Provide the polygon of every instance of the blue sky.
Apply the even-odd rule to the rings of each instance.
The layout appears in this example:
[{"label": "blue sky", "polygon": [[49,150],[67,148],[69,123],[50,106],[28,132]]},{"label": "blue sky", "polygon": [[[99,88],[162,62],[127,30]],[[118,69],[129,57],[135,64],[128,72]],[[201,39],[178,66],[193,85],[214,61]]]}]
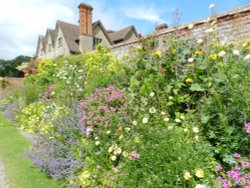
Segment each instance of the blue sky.
[{"label": "blue sky", "polygon": [[217,13],[221,13],[236,7],[250,4],[250,0],[167,0],[9,0],[5,1],[0,1],[0,58],[11,59],[21,54],[31,56],[35,54],[37,39],[39,34],[45,34],[46,28],[50,28],[54,29],[56,20],[61,20],[76,24],[79,18],[77,6],[82,2],[84,2],[92,5],[94,9],[93,14],[93,21],[100,19],[106,28],[116,30],[120,29],[129,25],[135,25],[137,29],[138,33],[146,34],[152,32],[157,24],[166,23],[171,27],[173,18],[172,14],[175,9],[179,8],[181,15],[180,23],[184,24],[199,19],[207,17],[211,14],[209,7],[210,4],[215,4]]}]

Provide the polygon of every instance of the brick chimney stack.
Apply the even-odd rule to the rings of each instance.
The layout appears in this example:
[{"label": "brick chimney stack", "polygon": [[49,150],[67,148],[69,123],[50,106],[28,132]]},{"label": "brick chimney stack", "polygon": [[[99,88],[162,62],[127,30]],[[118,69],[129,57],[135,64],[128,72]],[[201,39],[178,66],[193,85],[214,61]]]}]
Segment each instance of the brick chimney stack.
[{"label": "brick chimney stack", "polygon": [[79,47],[81,52],[90,51],[93,49],[93,43],[92,20],[92,10],[93,10],[92,6],[89,5],[84,3],[82,3],[78,6],[79,10],[79,15],[80,27],[79,25],[80,30],[79,31],[80,35],[79,39],[80,39]]}]

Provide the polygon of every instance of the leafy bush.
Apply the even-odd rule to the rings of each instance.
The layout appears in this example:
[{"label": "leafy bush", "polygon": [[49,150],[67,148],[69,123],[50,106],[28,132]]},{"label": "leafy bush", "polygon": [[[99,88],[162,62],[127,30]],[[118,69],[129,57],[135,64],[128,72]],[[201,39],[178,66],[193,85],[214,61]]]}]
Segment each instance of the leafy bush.
[{"label": "leafy bush", "polygon": [[63,107],[60,107],[53,103],[49,104],[45,102],[41,101],[39,101],[29,105],[21,110],[19,116],[18,114],[17,120],[20,127],[28,132],[35,133],[39,132],[45,134],[46,134],[51,130],[54,128],[53,123],[58,117],[61,117],[66,114],[67,110]]},{"label": "leafy bush", "polygon": [[[157,44],[154,37],[141,41],[141,45],[135,47],[134,55],[121,62],[111,56],[108,50],[100,46],[95,51],[82,56],[72,56],[55,60],[43,60],[38,66],[36,76],[30,74],[27,78],[27,84],[34,88],[35,94],[27,94],[28,106],[22,110],[19,120],[25,130],[40,132],[34,147],[26,153],[36,165],[53,177],[64,181],[68,186],[83,187],[218,187],[226,181],[232,184],[236,183],[228,172],[231,168],[227,161],[231,153],[241,153],[246,163],[249,159],[249,125],[250,95],[249,91],[250,81],[250,57],[249,53],[250,43],[246,41],[222,45],[213,40],[199,39],[199,40],[176,38],[166,39],[165,51],[154,50]],[[225,173],[215,171],[219,164],[225,168]],[[248,174],[248,169],[244,169],[244,176]],[[244,180],[244,185],[249,184],[248,180]],[[216,174],[222,177],[216,179]],[[242,172],[239,178],[244,177]],[[243,183],[237,185],[243,186]]]}]

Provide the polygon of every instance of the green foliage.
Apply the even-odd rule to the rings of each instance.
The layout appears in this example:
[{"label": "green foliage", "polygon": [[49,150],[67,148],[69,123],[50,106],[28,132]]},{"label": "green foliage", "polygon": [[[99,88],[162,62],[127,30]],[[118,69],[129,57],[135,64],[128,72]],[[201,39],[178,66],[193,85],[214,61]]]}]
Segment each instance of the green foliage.
[{"label": "green foliage", "polygon": [[17,118],[17,122],[21,129],[26,130],[26,131],[31,133],[35,133],[39,132],[43,134],[47,134],[49,131],[53,130],[53,122],[59,118],[57,117],[63,117],[66,113],[66,109],[62,107],[59,107],[54,104],[50,104],[45,102],[40,101],[31,104],[21,110]]},{"label": "green foliage", "polygon": [[11,187],[16,187],[35,188],[33,187],[42,188],[44,187],[49,188],[58,188],[63,187],[57,182],[56,182],[44,174],[38,169],[32,167],[29,160],[25,159],[22,154],[24,149],[31,147],[29,143],[24,137],[20,135],[19,131],[0,113],[0,154],[1,162],[3,162],[5,166],[6,173],[8,181]]},{"label": "green foliage", "polygon": [[[27,130],[41,133],[45,138],[33,149],[39,152],[45,148],[46,157],[46,164],[41,166],[45,172],[53,172],[54,165],[53,161],[59,159],[76,161],[81,163],[80,167],[76,166],[70,175],[58,174],[70,184],[79,187],[95,186],[110,187],[193,187],[199,184],[215,187],[215,165],[224,161],[227,156],[238,151],[247,157],[249,150],[250,139],[244,128],[244,124],[250,121],[250,58],[249,54],[250,43],[246,41],[224,45],[219,44],[214,40],[197,41],[190,39],[174,38],[166,39],[164,52],[153,48],[158,44],[154,37],[141,40],[141,45],[136,47],[133,56],[121,62],[114,58],[108,50],[98,45],[97,51],[88,53],[82,56],[73,56],[51,60],[42,60],[38,66],[37,75],[29,75],[26,79],[26,87],[33,91],[26,93],[27,107],[23,109],[18,119],[23,127]],[[66,114],[65,109],[81,99],[80,108],[76,107]],[[56,152],[48,152],[52,143],[58,146]],[[63,168],[67,168],[61,164],[56,164]],[[118,86],[109,86],[114,83]],[[39,161],[43,161],[39,155]]]},{"label": "green foliage", "polygon": [[4,79],[5,78],[0,77],[0,89],[3,89],[7,87],[8,83],[9,82]]},{"label": "green foliage", "polygon": [[21,55],[12,60],[6,60],[0,59],[0,77],[23,77],[23,72],[20,71],[15,68],[19,66],[23,63],[29,62],[30,61],[30,57],[26,56],[23,56]]}]

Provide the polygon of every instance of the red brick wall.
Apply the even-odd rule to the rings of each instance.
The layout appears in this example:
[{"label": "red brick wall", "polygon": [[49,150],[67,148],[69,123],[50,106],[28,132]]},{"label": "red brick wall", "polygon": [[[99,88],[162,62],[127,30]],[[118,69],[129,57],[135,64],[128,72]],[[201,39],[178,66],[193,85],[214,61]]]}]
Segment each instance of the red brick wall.
[{"label": "red brick wall", "polygon": [[[221,42],[226,42],[234,40],[250,39],[250,4],[245,6],[233,9],[224,13],[218,15],[211,18],[209,22],[204,20],[199,20],[180,26],[177,31],[173,29],[166,29],[156,33],[155,34],[159,42],[158,49],[164,50],[164,45],[163,40],[170,36],[171,36],[177,33],[184,36],[198,39],[204,37],[205,35],[209,35],[209,33],[206,33],[207,30],[213,27],[217,28],[213,33],[219,38]],[[111,47],[110,50],[114,56],[121,57],[126,54],[130,54],[130,49],[138,45],[138,41],[131,41],[125,43],[119,44]],[[193,25],[192,30],[187,27]],[[212,23],[216,23],[212,25]]]}]

